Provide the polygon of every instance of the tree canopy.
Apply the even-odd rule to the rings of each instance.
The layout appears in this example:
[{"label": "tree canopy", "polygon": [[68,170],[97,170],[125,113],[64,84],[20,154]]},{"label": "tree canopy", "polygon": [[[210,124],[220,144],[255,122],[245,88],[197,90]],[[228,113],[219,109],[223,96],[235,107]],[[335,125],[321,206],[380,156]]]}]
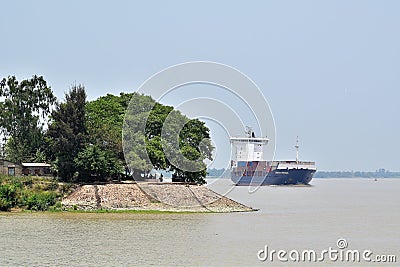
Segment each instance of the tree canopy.
[{"label": "tree canopy", "polygon": [[[54,169],[61,181],[105,181],[112,178],[131,177],[137,180],[146,178],[153,169],[170,171],[184,181],[205,183],[206,166],[203,162],[206,158],[211,159],[212,146],[210,140],[209,129],[200,120],[188,118],[172,107],[158,103],[150,97],[136,93],[115,95],[109,94],[87,103],[85,88],[81,85],[73,85],[65,96],[65,101],[57,103],[51,89],[42,77],[35,76],[31,79],[19,82],[12,76],[0,82],[0,129],[2,134],[8,136],[6,157],[11,160],[20,162],[26,159],[37,162],[44,161],[53,163]],[[49,121],[47,132],[44,126],[45,121]]]},{"label": "tree canopy", "polygon": [[[212,148],[208,129],[203,122],[197,120],[190,120],[172,107],[163,105],[154,101],[151,97],[138,94],[123,94],[119,96],[108,95],[87,103],[88,130],[93,142],[100,146],[114,152],[114,157],[127,163],[127,168],[136,179],[140,179],[148,175],[152,169],[172,171],[186,180],[192,182],[205,183],[206,167],[202,160],[211,157]],[[195,161],[197,166],[194,170],[183,169],[177,160],[183,158],[176,155],[183,155],[185,159],[191,162]],[[121,137],[125,144],[132,144],[122,147]],[[166,151],[174,152],[166,155]],[[174,139],[179,141],[174,143]]]},{"label": "tree canopy", "polygon": [[31,79],[28,79],[18,82],[15,76],[10,76],[1,80],[0,85],[0,132],[7,140],[7,155],[10,160],[18,162],[26,161],[35,161],[36,155],[40,154],[40,149],[43,143],[43,127],[47,118],[56,99],[51,89],[47,84],[43,77],[34,75]]},{"label": "tree canopy", "polygon": [[68,94],[65,94],[65,103],[57,103],[55,110],[52,112],[51,119],[47,135],[49,142],[49,158],[52,158],[55,163],[59,177],[65,181],[72,181],[77,170],[77,166],[73,163],[76,156],[85,148],[88,137],[86,126],[85,117],[86,94],[84,86],[78,85],[73,85]]}]

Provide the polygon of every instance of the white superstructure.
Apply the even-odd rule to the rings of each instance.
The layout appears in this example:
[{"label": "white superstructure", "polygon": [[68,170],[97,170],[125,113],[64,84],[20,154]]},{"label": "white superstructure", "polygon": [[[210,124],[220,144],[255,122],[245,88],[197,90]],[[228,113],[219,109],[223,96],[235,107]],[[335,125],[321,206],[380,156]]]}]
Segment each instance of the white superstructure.
[{"label": "white superstructure", "polygon": [[268,143],[269,139],[265,137],[255,137],[254,132],[251,131],[251,128],[248,128],[247,137],[231,137],[230,140],[234,150],[234,157],[232,163],[233,167],[240,161],[263,161],[263,150],[264,146]]}]

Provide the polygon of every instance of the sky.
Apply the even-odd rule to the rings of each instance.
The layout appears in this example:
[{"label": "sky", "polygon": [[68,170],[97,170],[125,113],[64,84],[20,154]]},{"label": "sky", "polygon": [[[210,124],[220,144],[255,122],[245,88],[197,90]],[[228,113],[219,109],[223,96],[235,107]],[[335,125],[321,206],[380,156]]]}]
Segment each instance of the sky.
[{"label": "sky", "polygon": [[[20,80],[28,78],[35,74],[44,76],[60,101],[73,83],[85,84],[89,101],[108,93],[135,92],[146,79],[167,67],[189,61],[211,61],[229,65],[241,71],[256,83],[269,103],[276,124],[276,159],[293,159],[295,155],[294,147],[297,135],[300,141],[300,160],[316,160],[318,170],[357,170],[374,171],[379,168],[400,172],[400,125],[399,121],[400,77],[400,2],[395,0],[323,1],[85,1],[3,1],[0,19],[0,78],[15,75]],[[188,86],[185,94],[190,96],[192,87]],[[173,99],[167,98],[165,104],[174,104]],[[222,144],[217,148],[222,153],[225,149]]]}]

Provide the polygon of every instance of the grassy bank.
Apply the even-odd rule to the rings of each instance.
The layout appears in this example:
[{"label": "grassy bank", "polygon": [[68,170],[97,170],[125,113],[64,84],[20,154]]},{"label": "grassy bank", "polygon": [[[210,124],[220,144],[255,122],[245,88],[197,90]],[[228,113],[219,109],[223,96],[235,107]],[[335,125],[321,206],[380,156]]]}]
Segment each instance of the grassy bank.
[{"label": "grassy bank", "polygon": [[51,178],[36,177],[30,176],[10,176],[0,175],[0,211],[9,211],[13,209],[37,211],[56,210],[62,208],[61,203],[61,198],[70,191],[73,185],[64,183],[59,183],[55,180]]}]

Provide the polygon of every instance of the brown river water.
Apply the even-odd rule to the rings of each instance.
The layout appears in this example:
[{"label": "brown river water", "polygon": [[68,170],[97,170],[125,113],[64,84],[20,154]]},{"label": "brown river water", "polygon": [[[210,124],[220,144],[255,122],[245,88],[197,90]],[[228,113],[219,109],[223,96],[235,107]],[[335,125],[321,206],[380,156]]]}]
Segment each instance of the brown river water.
[{"label": "brown river water", "polygon": [[[244,213],[212,214],[201,213],[191,214],[75,213],[0,213],[0,266],[400,266],[400,179],[381,179],[377,182],[370,179],[314,179],[309,187],[262,187],[250,194],[248,187],[232,187],[230,180],[210,180],[208,186],[223,195],[231,189],[228,196],[260,211]],[[357,262],[325,257],[320,261],[296,259],[294,253],[291,260],[288,255],[292,251],[314,250],[317,254],[330,248],[345,251],[350,250],[371,251],[367,262],[363,259]],[[266,247],[270,250],[283,250],[287,252],[285,257],[264,259]],[[377,262],[376,256],[396,256],[396,262]],[[339,248],[337,243],[339,239],[346,244],[346,248]]]}]

